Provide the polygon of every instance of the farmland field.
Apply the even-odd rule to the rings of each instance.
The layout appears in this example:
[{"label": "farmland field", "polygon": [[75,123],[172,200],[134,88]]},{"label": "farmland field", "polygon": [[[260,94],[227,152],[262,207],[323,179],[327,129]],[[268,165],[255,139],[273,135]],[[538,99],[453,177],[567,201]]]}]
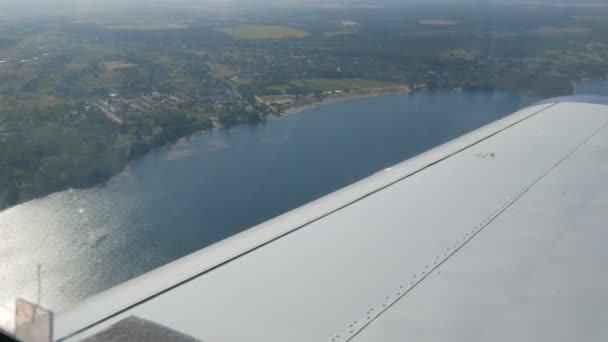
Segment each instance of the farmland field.
[{"label": "farmland field", "polygon": [[132,68],[138,66],[135,64],[129,63],[122,61],[106,61],[108,62],[103,62],[103,65],[105,69],[112,70],[119,69]]},{"label": "farmland field", "polygon": [[184,25],[170,24],[123,24],[119,25],[108,25],[103,27],[116,30],[128,30],[143,31],[158,30],[162,30],[181,29],[189,27]]},{"label": "farmland field", "polygon": [[137,66],[137,64],[129,63],[122,61],[111,61],[107,62],[103,62],[103,66],[110,70],[120,69],[133,68]]},{"label": "farmland field", "polygon": [[291,38],[301,38],[307,36],[309,33],[305,31],[285,26],[239,26],[241,27],[227,28],[220,30],[226,33],[237,39],[242,40],[274,39]]}]

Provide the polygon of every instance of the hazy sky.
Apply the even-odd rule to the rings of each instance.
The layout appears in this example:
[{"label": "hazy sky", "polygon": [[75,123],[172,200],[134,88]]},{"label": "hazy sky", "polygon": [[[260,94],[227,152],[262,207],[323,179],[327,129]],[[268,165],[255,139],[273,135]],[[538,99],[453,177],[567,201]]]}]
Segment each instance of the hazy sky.
[{"label": "hazy sky", "polygon": [[0,5],[19,5],[23,6],[48,5],[71,6],[95,6],[113,4],[122,4],[126,3],[135,4],[216,4],[244,3],[257,4],[287,4],[291,3],[304,4],[318,3],[327,5],[333,3],[345,5],[352,4],[360,4],[364,3],[373,4],[400,3],[426,3],[433,2],[438,3],[443,2],[452,4],[462,2],[470,3],[473,2],[479,2],[486,3],[490,2],[509,3],[543,3],[552,4],[563,3],[576,5],[583,4],[606,4],[606,0],[0,0]]},{"label": "hazy sky", "polygon": [[387,5],[403,5],[419,3],[444,3],[448,4],[469,3],[487,4],[492,3],[511,4],[515,3],[534,4],[561,4],[581,6],[592,4],[608,6],[608,1],[604,0],[0,0],[0,17],[10,18],[14,12],[24,16],[33,15],[66,15],[70,13],[105,11],[116,9],[161,9],[165,6],[185,7],[190,6],[216,8],[229,8],[234,5],[279,6],[304,6],[309,8],[320,7],[330,7],[335,4],[344,7],[360,7],[366,5],[380,6]]}]

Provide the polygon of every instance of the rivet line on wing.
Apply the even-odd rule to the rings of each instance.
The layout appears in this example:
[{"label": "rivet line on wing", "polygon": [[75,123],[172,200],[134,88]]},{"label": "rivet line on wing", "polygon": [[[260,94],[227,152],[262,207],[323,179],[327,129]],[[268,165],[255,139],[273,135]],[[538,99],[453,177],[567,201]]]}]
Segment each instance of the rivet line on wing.
[{"label": "rivet line on wing", "polygon": [[384,297],[380,303],[366,310],[363,315],[362,319],[350,321],[346,326],[346,330],[331,336],[328,341],[333,342],[348,341],[354,337],[374,320],[402,298],[417,285],[432,273],[448,259],[463,247],[531,188],[535,184],[543,177],[541,176],[524,187],[496,210],[494,211],[471,230],[467,230],[456,243],[445,248],[445,253],[435,257],[430,266],[427,263],[420,272],[410,275],[409,278],[398,285],[396,290]]}]

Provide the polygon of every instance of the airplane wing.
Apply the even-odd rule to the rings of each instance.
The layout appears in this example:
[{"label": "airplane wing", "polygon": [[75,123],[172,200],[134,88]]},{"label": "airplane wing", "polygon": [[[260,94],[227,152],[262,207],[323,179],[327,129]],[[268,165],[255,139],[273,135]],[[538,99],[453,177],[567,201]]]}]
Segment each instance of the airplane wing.
[{"label": "airplane wing", "polygon": [[569,97],[550,100],[521,111],[327,196],[91,298],[54,316],[53,341],[123,341],[151,340],[200,341],[498,341],[608,341],[608,105],[608,97]]}]

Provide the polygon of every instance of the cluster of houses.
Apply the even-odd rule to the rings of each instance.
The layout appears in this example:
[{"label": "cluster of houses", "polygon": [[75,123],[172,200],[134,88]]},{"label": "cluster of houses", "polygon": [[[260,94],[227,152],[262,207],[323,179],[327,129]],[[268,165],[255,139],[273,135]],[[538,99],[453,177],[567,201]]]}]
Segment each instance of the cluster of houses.
[{"label": "cluster of houses", "polygon": [[[127,99],[122,97],[117,93],[110,93],[107,99],[96,101],[93,105],[112,118],[119,117],[119,114],[126,112],[139,112],[153,110],[162,105],[178,105],[185,102],[187,100],[177,95],[153,92],[152,93],[134,98]],[[118,121],[114,119],[113,121]]]}]

